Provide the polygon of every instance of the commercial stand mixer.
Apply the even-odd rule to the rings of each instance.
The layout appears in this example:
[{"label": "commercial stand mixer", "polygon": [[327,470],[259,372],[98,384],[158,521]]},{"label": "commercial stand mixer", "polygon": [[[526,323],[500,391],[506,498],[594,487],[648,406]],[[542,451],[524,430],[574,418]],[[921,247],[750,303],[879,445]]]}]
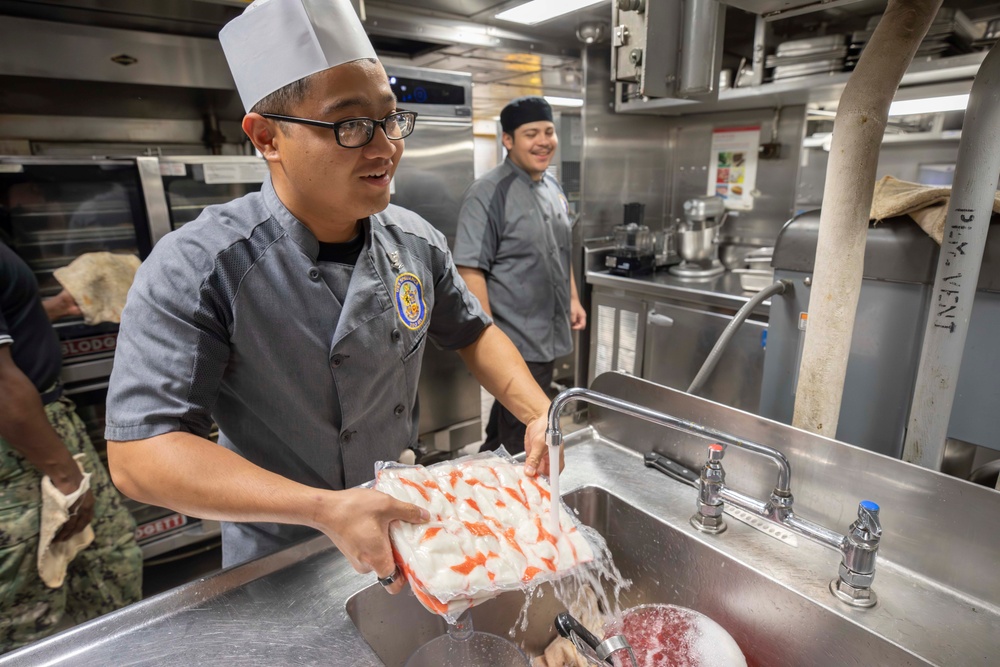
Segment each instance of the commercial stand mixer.
[{"label": "commercial stand mixer", "polygon": [[677,242],[678,254],[683,259],[681,263],[670,267],[669,272],[677,277],[696,279],[710,278],[723,273],[725,269],[718,257],[718,234],[726,217],[726,211],[722,198],[715,196],[703,196],[690,199],[683,203],[684,219],[677,227]]}]

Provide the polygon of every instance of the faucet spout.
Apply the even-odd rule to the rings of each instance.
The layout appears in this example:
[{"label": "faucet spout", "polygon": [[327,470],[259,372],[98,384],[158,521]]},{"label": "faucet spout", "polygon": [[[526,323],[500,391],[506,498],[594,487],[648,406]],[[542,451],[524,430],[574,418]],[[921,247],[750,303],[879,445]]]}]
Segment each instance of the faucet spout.
[{"label": "faucet spout", "polygon": [[[559,420],[562,409],[571,401],[582,401],[714,441],[709,447],[709,457],[697,481],[699,492],[697,503],[698,511],[691,519],[692,525],[700,531],[713,534],[721,533],[726,527],[723,517],[725,503],[731,504],[839,551],[842,556],[839,578],[831,582],[830,589],[836,597],[853,606],[870,607],[877,602],[871,587],[875,571],[876,556],[881,536],[878,504],[864,500],[859,507],[858,519],[850,527],[846,536],[795,515],[790,487],[790,466],[784,454],[773,448],[588,389],[578,387],[565,390],[554,399],[549,410],[545,442],[550,446],[560,446],[563,440]],[[724,445],[735,446],[770,458],[778,467],[777,483],[766,503],[726,487],[722,461],[725,451]]]},{"label": "faucet spout", "polygon": [[750,451],[770,458],[777,465],[778,473],[774,493],[780,496],[790,495],[790,466],[786,457],[779,451],[770,447],[654,410],[584,388],[577,387],[564,390],[553,400],[549,410],[546,434],[546,443],[551,446],[562,445],[562,436],[559,424],[559,419],[562,409],[571,401],[581,401],[603,407],[686,433]]}]

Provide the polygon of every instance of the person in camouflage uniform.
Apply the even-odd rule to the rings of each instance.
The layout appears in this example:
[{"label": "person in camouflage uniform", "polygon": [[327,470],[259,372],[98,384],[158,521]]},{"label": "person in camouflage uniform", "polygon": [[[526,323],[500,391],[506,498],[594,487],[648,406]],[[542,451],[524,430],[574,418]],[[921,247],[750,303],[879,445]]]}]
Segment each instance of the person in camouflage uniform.
[{"label": "person in camouflage uniform", "polygon": [[[0,654],[141,599],[142,554],[135,540],[135,523],[122,502],[69,399],[62,396],[56,380],[61,362],[58,343],[47,318],[70,311],[41,304],[34,275],[12,250],[0,242],[0,520]],[[50,588],[40,578],[37,564],[42,503],[40,485],[46,473],[58,484],[66,467],[76,465],[71,456],[81,454],[83,469],[91,474],[91,490],[72,509],[73,515],[56,539],[65,538],[85,528],[88,519],[96,539],[70,562],[63,586]],[[66,451],[60,451],[57,444],[60,440]],[[72,480],[70,490],[80,483]]]}]

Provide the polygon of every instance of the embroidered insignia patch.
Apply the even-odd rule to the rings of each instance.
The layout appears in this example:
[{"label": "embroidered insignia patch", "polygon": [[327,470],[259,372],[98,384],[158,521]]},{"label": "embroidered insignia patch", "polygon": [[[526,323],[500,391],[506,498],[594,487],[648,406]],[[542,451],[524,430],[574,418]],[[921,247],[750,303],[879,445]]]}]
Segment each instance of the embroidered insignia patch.
[{"label": "embroidered insignia patch", "polygon": [[423,299],[422,286],[417,276],[411,273],[402,273],[397,278],[395,284],[395,297],[398,315],[406,327],[412,330],[420,329],[426,317],[426,306]]}]

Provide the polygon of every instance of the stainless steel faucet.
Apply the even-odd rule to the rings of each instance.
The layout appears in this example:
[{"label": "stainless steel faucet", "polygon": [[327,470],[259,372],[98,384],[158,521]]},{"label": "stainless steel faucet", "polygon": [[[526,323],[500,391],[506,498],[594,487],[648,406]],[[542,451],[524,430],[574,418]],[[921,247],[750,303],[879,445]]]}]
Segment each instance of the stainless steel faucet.
[{"label": "stainless steel faucet", "polygon": [[[878,504],[865,500],[860,503],[857,520],[850,527],[846,536],[794,515],[793,498],[790,489],[790,468],[787,458],[776,449],[585,388],[571,388],[560,393],[553,401],[549,410],[546,442],[550,447],[563,445],[559,417],[564,406],[571,401],[583,401],[714,441],[709,447],[708,459],[699,476],[697,510],[691,519],[692,526],[704,532],[718,534],[726,529],[723,513],[726,502],[834,549],[842,554],[838,577],[830,583],[831,592],[839,599],[852,606],[871,607],[878,600],[871,586],[875,572],[876,556],[881,536]],[[775,486],[766,502],[741,493],[725,485],[725,472],[721,462],[725,452],[725,446],[735,446],[769,458],[778,466],[778,474]]]}]

